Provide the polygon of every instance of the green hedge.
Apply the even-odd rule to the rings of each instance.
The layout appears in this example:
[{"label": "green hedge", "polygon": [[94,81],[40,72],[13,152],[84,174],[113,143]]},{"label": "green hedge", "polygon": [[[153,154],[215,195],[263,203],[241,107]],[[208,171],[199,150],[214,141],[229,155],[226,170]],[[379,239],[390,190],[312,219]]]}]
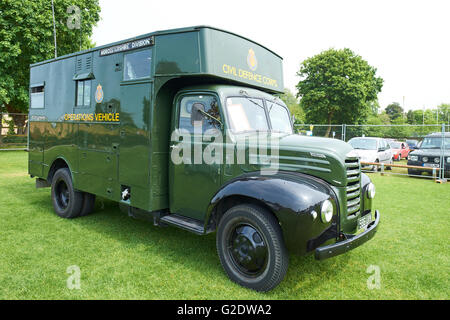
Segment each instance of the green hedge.
[{"label": "green hedge", "polygon": [[11,136],[7,136],[0,140],[3,144],[9,143],[22,144],[26,144],[27,142],[27,136],[9,135]]}]

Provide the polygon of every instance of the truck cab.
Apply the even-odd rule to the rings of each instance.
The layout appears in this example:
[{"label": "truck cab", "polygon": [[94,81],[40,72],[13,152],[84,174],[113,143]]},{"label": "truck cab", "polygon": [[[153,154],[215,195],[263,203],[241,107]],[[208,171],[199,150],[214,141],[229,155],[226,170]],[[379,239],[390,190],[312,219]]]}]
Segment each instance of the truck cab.
[{"label": "truck cab", "polygon": [[333,139],[300,136],[294,133],[292,120],[288,108],[277,95],[283,92],[282,59],[271,50],[244,37],[211,27],[202,26],[156,32],[32,65],[30,75],[29,175],[36,178],[36,187],[51,187],[51,196],[55,213],[63,218],[75,218],[92,213],[96,196],[118,202],[127,215],[152,221],[156,225],[178,227],[200,235],[215,232],[218,255],[224,269],[231,280],[258,291],[269,291],[281,282],[288,268],[289,253],[312,254],[319,260],[329,258],[357,247],[373,237],[378,227],[380,216],[372,207],[375,189],[368,176],[362,173],[358,156],[349,144]]}]

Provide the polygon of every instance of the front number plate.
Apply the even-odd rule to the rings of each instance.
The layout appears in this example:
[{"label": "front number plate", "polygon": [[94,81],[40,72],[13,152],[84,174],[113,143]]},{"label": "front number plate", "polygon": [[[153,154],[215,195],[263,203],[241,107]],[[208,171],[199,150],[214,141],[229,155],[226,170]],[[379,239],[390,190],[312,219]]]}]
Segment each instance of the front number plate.
[{"label": "front number plate", "polygon": [[366,229],[368,225],[372,222],[372,218],[371,214],[366,214],[366,215],[362,217],[357,220],[357,230]]}]

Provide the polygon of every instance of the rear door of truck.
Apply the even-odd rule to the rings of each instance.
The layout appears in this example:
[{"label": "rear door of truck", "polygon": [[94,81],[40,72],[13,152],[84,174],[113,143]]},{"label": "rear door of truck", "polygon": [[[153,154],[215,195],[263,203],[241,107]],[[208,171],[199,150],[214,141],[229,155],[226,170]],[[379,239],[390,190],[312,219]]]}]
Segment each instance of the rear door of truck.
[{"label": "rear door of truck", "polygon": [[145,199],[148,199],[148,189],[150,185],[150,154],[151,150],[150,131],[151,97],[153,82],[151,73],[152,67],[152,48],[146,48],[123,53],[123,77],[120,86],[120,136],[119,169],[119,181],[122,191],[125,188],[131,188],[131,205],[139,207],[146,207]]}]

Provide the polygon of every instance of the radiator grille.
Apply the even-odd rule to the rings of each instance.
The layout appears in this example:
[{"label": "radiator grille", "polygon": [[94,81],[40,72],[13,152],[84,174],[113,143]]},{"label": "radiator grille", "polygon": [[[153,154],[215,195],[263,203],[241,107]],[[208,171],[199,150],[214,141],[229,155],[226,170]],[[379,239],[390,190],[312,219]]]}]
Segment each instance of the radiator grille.
[{"label": "radiator grille", "polygon": [[358,158],[347,158],[345,162],[347,173],[347,185],[346,189],[347,201],[347,214],[349,215],[356,214],[360,209],[360,197],[361,189],[360,184],[361,174],[360,163]]}]

